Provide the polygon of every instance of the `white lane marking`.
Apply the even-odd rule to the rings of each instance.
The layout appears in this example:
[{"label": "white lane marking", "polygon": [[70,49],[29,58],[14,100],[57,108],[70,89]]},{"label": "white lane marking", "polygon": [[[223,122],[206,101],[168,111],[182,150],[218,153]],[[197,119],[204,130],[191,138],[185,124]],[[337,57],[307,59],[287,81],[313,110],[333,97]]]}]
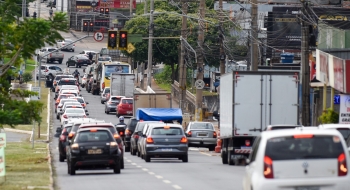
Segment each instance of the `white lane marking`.
[{"label": "white lane marking", "polygon": [[177,185],[173,185],[172,184],[173,188],[178,189],[183,189],[179,186]]},{"label": "white lane marking", "polygon": [[127,160],[127,162],[133,162],[131,160]]},{"label": "white lane marking", "polygon": [[162,179],[163,177],[158,175],[154,176],[159,179]]},{"label": "white lane marking", "polygon": [[147,172],[151,175],[154,175],[156,173],[151,172]]},{"label": "white lane marking", "polygon": [[207,153],[201,152],[200,153],[207,156],[212,156],[212,155]]},{"label": "white lane marking", "polygon": [[148,171],[148,169],[144,168],[141,169],[144,171]]},{"label": "white lane marking", "polygon": [[168,184],[172,182],[168,180],[163,180],[163,182]]},{"label": "white lane marking", "polygon": [[135,163],[130,163],[133,165],[138,165]]},{"label": "white lane marking", "polygon": [[137,165],[137,167],[141,168],[143,166]]}]

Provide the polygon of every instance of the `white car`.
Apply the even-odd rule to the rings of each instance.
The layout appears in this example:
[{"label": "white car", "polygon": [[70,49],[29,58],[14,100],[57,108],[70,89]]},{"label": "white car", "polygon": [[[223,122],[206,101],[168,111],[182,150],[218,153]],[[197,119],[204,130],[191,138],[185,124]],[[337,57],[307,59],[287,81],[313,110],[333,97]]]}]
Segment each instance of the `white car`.
[{"label": "white car", "polygon": [[335,129],[339,131],[342,135],[343,136],[345,141],[346,141],[347,146],[350,147],[350,124],[322,124],[318,126],[320,127],[318,128],[329,129]]},{"label": "white car", "polygon": [[[47,77],[46,76],[51,74],[53,77],[56,76],[57,73],[61,73],[62,71],[62,69],[60,67],[56,66],[54,66],[42,65],[40,69],[41,74],[41,78]],[[37,69],[36,71],[36,77],[37,81],[39,78],[39,74]]]},{"label": "white car", "polygon": [[[58,40],[56,45],[58,49],[59,48],[63,47],[65,48],[60,49],[63,50],[65,50],[74,52],[75,50],[75,45],[71,39],[64,39],[63,41],[59,40]],[[67,46],[65,47],[63,46]],[[69,44],[71,45],[68,45]]]},{"label": "white car", "polygon": [[[68,102],[66,103],[65,103],[63,107],[57,112],[56,118],[59,119],[63,113],[64,113],[66,109],[70,108],[74,108],[79,109],[77,108],[83,109],[83,108],[80,104],[79,102]],[[84,111],[87,112],[87,110]]]},{"label": "white car", "polygon": [[254,144],[247,163],[245,175],[243,181],[243,190],[275,190],[279,189],[302,190],[336,190],[349,189],[350,175],[348,171],[350,160],[350,155],[342,135],[336,130],[311,129],[305,130],[302,128],[298,129],[292,129],[269,131],[262,132],[255,140]]},{"label": "white car", "polygon": [[56,119],[60,119],[60,118],[62,114],[63,112],[64,114],[65,107],[68,105],[73,105],[80,106],[82,107],[80,103],[77,101],[70,101],[73,99],[64,99],[62,100],[67,100],[69,101],[64,101],[62,105],[60,106],[62,107],[57,108]]},{"label": "white car", "polygon": [[300,125],[288,124],[281,124],[279,125],[268,125],[265,129],[265,131],[275,130],[288,129],[293,129],[301,127],[304,127]]},{"label": "white car", "polygon": [[81,94],[80,95],[79,90],[64,89],[61,89],[59,94],[73,94],[77,97],[82,95]]},{"label": "white car", "polygon": [[82,50],[84,51],[80,52],[80,54],[85,55],[88,59],[89,57],[89,56],[90,51],[93,55],[92,62],[95,62],[96,58],[97,52],[89,50]]},{"label": "white car", "polygon": [[55,112],[56,114],[58,109],[59,111],[63,106],[65,102],[79,102],[77,100],[73,99],[61,99],[57,106],[56,110],[55,108]]},{"label": "white car", "polygon": [[87,114],[84,108],[67,108],[63,114],[62,114],[60,119],[61,123],[61,127],[65,124],[66,124],[68,119],[71,118],[86,118],[89,114],[88,112]]}]

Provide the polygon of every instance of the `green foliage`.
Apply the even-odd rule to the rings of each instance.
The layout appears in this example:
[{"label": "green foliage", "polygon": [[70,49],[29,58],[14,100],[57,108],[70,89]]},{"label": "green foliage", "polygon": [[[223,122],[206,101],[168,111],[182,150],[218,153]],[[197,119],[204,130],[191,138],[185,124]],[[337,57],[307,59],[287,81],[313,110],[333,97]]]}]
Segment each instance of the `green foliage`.
[{"label": "green foliage", "polygon": [[338,113],[334,111],[329,108],[327,110],[323,111],[322,115],[318,118],[318,119],[321,124],[338,123],[339,123],[339,113]]},{"label": "green foliage", "polygon": [[27,83],[28,82],[32,81],[33,78],[32,73],[28,72],[25,72],[22,77],[23,77],[23,82]]},{"label": "green foliage", "polygon": [[[63,39],[59,32],[61,31],[66,32],[68,31],[68,22],[66,14],[58,12],[49,20],[39,18],[35,19],[31,18],[26,18],[22,21],[18,21],[21,16],[22,0],[3,0],[0,4],[0,40],[6,45],[0,46],[0,56],[3,58],[10,58],[5,60],[5,64],[0,65],[0,94],[0,105],[4,105],[0,112],[0,126],[5,125],[16,126],[14,125],[30,123],[33,121],[41,122],[41,117],[39,113],[43,110],[43,104],[39,101],[29,101],[28,103],[23,99],[37,93],[18,89],[12,90],[10,89],[11,85],[8,79],[12,77],[17,73],[11,69],[11,66],[20,67],[20,65],[24,60],[32,58],[35,54],[35,50],[47,45],[54,45],[58,39]],[[28,74],[24,74],[26,82],[30,79]],[[34,0],[27,0],[27,2],[31,2]]]},{"label": "green foliage", "polygon": [[171,77],[170,77],[172,74],[172,69],[169,65],[165,65],[163,71],[159,73],[158,73],[154,76],[155,80],[156,78],[157,84],[171,84],[172,82]]}]

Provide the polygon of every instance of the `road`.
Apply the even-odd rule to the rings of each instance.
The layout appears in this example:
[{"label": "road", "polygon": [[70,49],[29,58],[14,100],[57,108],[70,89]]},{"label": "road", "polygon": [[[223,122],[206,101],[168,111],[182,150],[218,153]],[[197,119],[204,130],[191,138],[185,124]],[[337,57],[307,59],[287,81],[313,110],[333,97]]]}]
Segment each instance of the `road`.
[{"label": "road", "polygon": [[[74,189],[83,189],[88,190],[120,188],[133,190],[146,189],[160,190],[169,189],[199,189],[203,190],[220,189],[242,189],[242,182],[244,171],[244,166],[230,166],[221,164],[221,157],[209,152],[201,152],[196,149],[189,150],[189,163],[183,163],[177,159],[158,159],[148,163],[138,157],[130,155],[130,152],[125,153],[125,167],[120,174],[113,174],[112,170],[77,171],[77,176],[70,176],[67,172],[67,166],[66,162],[58,162],[58,139],[52,137],[51,147],[53,159],[54,170],[56,173],[55,183],[58,188],[63,190]],[[101,119],[114,124],[118,123],[117,117],[113,114],[108,115],[104,113],[104,105],[100,103],[99,96],[94,95],[87,93],[85,89],[82,89],[82,94],[85,99],[89,103],[87,107],[91,118]],[[94,45],[91,41],[87,43],[76,43],[76,52],[64,52],[65,58],[62,65],[56,63],[51,65],[56,65],[64,69],[66,60],[70,57],[80,52],[85,49],[100,51],[96,48],[102,45]],[[52,134],[55,134],[56,128],[60,126],[59,122],[52,111],[53,117],[53,125]],[[64,34],[65,37],[75,39],[71,34]],[[84,67],[77,69],[82,73]],[[76,68],[71,68],[72,73]],[[52,106],[55,101],[52,100]],[[129,119],[126,118],[126,124]]]}]

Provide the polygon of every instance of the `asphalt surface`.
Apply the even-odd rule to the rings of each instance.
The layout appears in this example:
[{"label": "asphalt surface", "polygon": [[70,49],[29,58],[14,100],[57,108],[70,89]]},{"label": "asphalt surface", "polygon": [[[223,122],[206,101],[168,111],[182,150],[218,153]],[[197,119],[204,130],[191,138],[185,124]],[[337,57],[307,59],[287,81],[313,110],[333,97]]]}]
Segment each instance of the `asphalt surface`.
[{"label": "asphalt surface", "polygon": [[[112,170],[90,170],[77,171],[76,176],[70,176],[67,172],[67,162],[59,162],[58,157],[58,138],[52,137],[55,133],[56,128],[60,126],[59,120],[56,119],[53,108],[51,109],[53,122],[53,126],[50,145],[52,153],[55,176],[55,184],[58,189],[66,190],[75,189],[93,190],[100,189],[115,189],[119,188],[127,190],[131,190],[150,189],[154,190],[175,189],[186,189],[190,190],[195,189],[205,190],[218,189],[242,189],[242,181],[244,173],[244,166],[230,166],[221,164],[221,157],[214,153],[206,151],[202,152],[192,147],[189,151],[189,163],[184,163],[177,159],[153,159],[148,163],[136,156],[133,156],[127,151],[124,156],[125,168],[121,170],[121,174],[113,174]],[[88,103],[87,108],[91,118],[102,119],[117,125],[118,120],[114,113],[109,115],[104,113],[104,105],[100,103],[100,96],[94,95],[87,93],[85,89],[80,92]],[[98,52],[100,47],[106,44],[99,44],[88,41],[89,42],[76,43],[76,48],[75,52],[64,52],[65,58],[62,65],[55,63],[51,65],[61,66],[62,70],[66,68],[65,63],[69,57],[77,54],[83,50],[90,49]],[[63,34],[63,36],[72,39],[75,37],[70,34]],[[78,69],[82,75],[84,67]],[[76,69],[71,67],[70,71],[72,72]],[[52,108],[55,102],[52,98]],[[129,118],[126,118],[126,124]]]},{"label": "asphalt surface", "polygon": [[9,142],[19,142],[24,141],[31,136],[27,134],[12,132],[8,131],[4,132],[6,133],[6,141]]}]

